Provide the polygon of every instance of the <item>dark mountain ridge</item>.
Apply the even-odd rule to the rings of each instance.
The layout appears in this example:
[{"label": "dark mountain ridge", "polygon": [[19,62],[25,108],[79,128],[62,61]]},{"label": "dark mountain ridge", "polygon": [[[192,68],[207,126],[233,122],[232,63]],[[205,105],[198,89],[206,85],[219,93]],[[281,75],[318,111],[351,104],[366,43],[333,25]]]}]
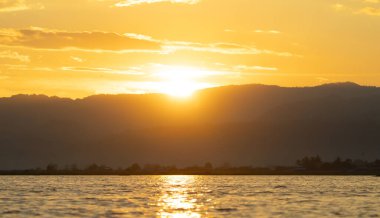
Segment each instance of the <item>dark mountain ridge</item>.
[{"label": "dark mountain ridge", "polygon": [[340,83],[309,87],[286,88],[277,86],[255,85],[230,86],[201,90],[188,100],[180,100],[158,94],[134,95],[98,95],[80,99],[73,99],[32,95],[20,95],[0,99],[0,169],[17,169],[44,166],[49,163],[86,165],[94,162],[113,166],[126,166],[134,162],[184,165],[199,164],[210,161],[216,164],[226,162],[237,165],[282,165],[293,164],[295,160],[305,156],[318,154],[327,159],[332,159],[338,156],[346,158],[356,158],[372,160],[380,157],[380,88],[360,86],[353,83]]}]

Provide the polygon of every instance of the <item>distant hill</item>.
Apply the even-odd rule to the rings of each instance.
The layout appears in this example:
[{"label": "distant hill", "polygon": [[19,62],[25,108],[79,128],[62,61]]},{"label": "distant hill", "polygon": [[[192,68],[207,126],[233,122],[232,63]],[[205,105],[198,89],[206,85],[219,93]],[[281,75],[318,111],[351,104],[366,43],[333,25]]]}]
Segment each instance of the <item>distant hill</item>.
[{"label": "distant hill", "polygon": [[135,162],[141,163],[178,164],[202,164],[209,160],[216,165],[226,162],[236,165],[253,165],[257,166],[293,164],[296,159],[309,155],[320,155],[328,160],[340,156],[344,158],[356,158],[372,160],[380,157],[380,88],[359,86],[353,83],[338,83],[312,87],[286,88],[276,86],[254,85],[230,86],[201,90],[188,100],[176,100],[166,96],[157,94],[139,95],[98,95],[76,100],[38,95],[20,95],[0,99],[0,169],[15,169],[45,166],[49,163],[83,165],[93,163],[105,164],[116,167],[123,167]]}]

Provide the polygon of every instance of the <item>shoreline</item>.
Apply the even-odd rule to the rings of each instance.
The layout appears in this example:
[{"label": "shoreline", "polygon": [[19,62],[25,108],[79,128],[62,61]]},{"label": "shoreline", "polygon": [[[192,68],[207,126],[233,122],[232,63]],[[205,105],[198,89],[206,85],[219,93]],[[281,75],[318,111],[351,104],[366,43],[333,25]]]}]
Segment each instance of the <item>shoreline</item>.
[{"label": "shoreline", "polygon": [[352,172],[315,172],[293,173],[278,172],[266,173],[198,173],[194,172],[194,173],[162,173],[129,173],[131,174],[123,173],[33,173],[11,172],[0,172],[0,176],[178,176],[182,175],[187,176],[371,176],[380,177],[379,173],[367,172],[354,173]]}]

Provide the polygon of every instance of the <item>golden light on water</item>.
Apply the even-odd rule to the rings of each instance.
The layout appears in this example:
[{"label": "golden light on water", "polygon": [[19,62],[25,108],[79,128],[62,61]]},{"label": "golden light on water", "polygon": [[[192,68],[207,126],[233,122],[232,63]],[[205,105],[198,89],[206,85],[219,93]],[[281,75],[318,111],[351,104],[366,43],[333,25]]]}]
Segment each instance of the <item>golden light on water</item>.
[{"label": "golden light on water", "polygon": [[193,184],[195,183],[195,176],[162,176],[163,183],[162,188],[162,195],[160,199],[158,204],[161,208],[157,216],[169,218],[170,217],[175,218],[188,217],[197,218],[202,216],[199,212],[202,208],[202,204],[197,204],[197,199],[189,194],[191,192]]}]

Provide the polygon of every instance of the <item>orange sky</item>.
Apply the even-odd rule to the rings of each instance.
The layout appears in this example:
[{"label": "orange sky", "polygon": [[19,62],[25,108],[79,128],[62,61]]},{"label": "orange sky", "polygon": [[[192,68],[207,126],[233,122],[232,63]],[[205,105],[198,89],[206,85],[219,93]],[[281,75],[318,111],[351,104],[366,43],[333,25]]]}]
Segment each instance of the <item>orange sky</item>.
[{"label": "orange sky", "polygon": [[100,93],[136,93],[159,92],[180,95],[186,95],[196,89],[223,85],[255,83],[272,84],[284,86],[307,86],[340,81],[351,81],[366,85],[380,86],[380,0],[170,0],[0,0],[0,96],[8,96],[21,93],[30,94],[34,93],[77,98]]}]

